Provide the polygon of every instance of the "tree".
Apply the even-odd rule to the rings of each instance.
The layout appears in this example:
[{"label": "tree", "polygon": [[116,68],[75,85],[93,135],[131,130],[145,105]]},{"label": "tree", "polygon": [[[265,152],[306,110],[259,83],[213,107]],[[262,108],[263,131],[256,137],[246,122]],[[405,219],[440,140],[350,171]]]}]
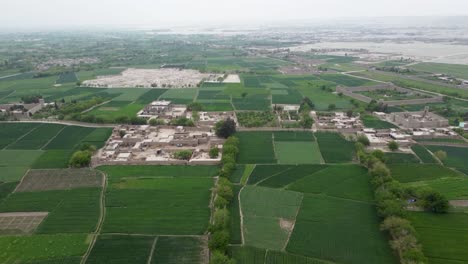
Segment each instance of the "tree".
[{"label": "tree", "polygon": [[229,118],[225,120],[217,122],[215,126],[215,131],[216,135],[223,138],[227,138],[231,136],[236,133],[236,125],[235,121]]},{"label": "tree", "polygon": [[302,128],[311,128],[313,124],[313,120],[309,115],[307,112],[303,112],[305,113],[303,114],[301,119],[299,123]]},{"label": "tree", "polygon": [[187,110],[190,111],[203,111],[204,107],[204,105],[198,102],[194,102],[187,105]]},{"label": "tree", "polygon": [[229,231],[225,230],[220,230],[222,231],[217,231],[213,233],[210,240],[209,241],[208,245],[210,249],[211,250],[218,250],[222,252],[225,252],[230,241]]},{"label": "tree", "polygon": [[120,130],[119,133],[120,138],[123,138],[126,134],[127,133],[123,130]]},{"label": "tree", "polygon": [[388,147],[391,151],[395,151],[399,149],[399,144],[395,141],[391,141],[387,144]]},{"label": "tree", "polygon": [[80,168],[87,167],[90,165],[91,161],[91,152],[89,151],[76,151],[72,156],[69,162],[69,166],[75,168]]},{"label": "tree", "polygon": [[365,146],[370,146],[370,142],[366,135],[362,134],[363,135],[359,135],[357,138],[357,142],[358,142],[364,145]]},{"label": "tree", "polygon": [[347,117],[351,118],[353,115],[353,111],[351,108],[349,111],[348,109],[346,113]]},{"label": "tree", "polygon": [[164,121],[160,119],[153,118],[149,120],[149,124],[152,126],[164,125]]},{"label": "tree", "polygon": [[449,202],[443,195],[438,192],[432,190],[424,194],[422,198],[423,200],[423,205],[425,209],[431,212],[437,213],[438,214],[447,213],[449,208],[450,207]]},{"label": "tree", "polygon": [[447,153],[445,151],[439,150],[435,152],[434,151],[434,155],[441,161],[444,161],[447,157]]},{"label": "tree", "polygon": [[231,259],[226,255],[221,252],[216,250],[216,251],[213,252],[210,259],[210,264],[235,264],[235,261]]}]

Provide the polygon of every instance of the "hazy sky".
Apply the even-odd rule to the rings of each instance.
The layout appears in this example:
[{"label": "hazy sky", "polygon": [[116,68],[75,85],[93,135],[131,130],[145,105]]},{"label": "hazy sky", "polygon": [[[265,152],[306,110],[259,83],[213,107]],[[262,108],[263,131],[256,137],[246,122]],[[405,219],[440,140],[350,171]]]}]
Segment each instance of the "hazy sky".
[{"label": "hazy sky", "polygon": [[279,21],[297,19],[308,19],[346,17],[416,16],[443,15],[468,15],[468,0],[228,0],[67,0],[2,0],[0,4],[2,11],[0,17],[0,27],[16,28],[14,27],[47,26],[61,27],[72,26],[107,25],[152,25],[189,24],[195,22],[235,22],[258,21]]}]

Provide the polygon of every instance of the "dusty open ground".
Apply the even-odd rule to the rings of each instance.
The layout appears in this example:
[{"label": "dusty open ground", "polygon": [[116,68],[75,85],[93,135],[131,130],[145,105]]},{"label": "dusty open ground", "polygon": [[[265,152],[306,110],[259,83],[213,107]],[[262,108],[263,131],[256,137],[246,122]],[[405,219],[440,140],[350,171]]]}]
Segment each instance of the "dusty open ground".
[{"label": "dusty open ground", "polygon": [[64,190],[82,187],[97,187],[102,186],[103,178],[101,174],[95,171],[87,169],[58,169],[54,170],[30,170],[25,176],[14,192],[44,191],[47,190]]},{"label": "dusty open ground", "polygon": [[222,75],[216,74],[202,73],[195,70],[182,70],[173,68],[151,69],[137,69],[129,68],[121,73],[120,75],[104,76],[100,76],[96,79],[83,82],[82,86],[91,87],[123,88],[143,87],[146,88],[194,88],[205,80],[217,80],[217,78],[222,77]]},{"label": "dusty open ground", "polygon": [[39,225],[48,214],[47,212],[15,212],[11,213],[0,213],[0,234],[28,234],[33,232]]}]

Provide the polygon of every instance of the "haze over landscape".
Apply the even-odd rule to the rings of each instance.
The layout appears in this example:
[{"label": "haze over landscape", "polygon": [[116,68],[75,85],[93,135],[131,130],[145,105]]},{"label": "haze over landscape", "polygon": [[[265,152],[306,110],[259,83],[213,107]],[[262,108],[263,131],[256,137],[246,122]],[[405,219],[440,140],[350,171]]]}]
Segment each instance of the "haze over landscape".
[{"label": "haze over landscape", "polygon": [[18,27],[48,27],[55,28],[104,25],[111,26],[127,26],[131,25],[160,26],[183,25],[188,26],[192,23],[212,23],[211,26],[216,26],[222,23],[241,23],[301,20],[309,20],[339,18],[397,17],[412,16],[457,16],[468,15],[468,2],[461,0],[447,0],[443,1],[435,0],[414,0],[410,1],[400,0],[356,0],[352,1],[344,0],[330,0],[326,1],[310,0],[293,0],[289,1],[281,0],[239,0],[235,1],[219,0],[202,0],[198,1],[184,0],[159,1],[145,0],[102,0],[98,1],[88,0],[77,1],[71,0],[19,0],[2,2],[3,11],[0,21],[1,27],[13,28]]}]

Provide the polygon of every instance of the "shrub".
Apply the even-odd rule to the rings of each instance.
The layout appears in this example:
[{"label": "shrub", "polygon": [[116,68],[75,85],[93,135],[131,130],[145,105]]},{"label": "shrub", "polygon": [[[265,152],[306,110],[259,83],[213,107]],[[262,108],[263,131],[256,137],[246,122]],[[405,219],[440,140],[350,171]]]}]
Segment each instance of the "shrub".
[{"label": "shrub", "polygon": [[165,123],[164,121],[160,119],[153,118],[149,120],[149,124],[152,126],[164,125]]},{"label": "shrub", "polygon": [[210,149],[209,154],[210,158],[214,159],[218,157],[219,155],[219,149],[218,147],[214,147]]},{"label": "shrub", "polygon": [[229,225],[230,218],[230,214],[228,210],[225,208],[221,208],[223,209],[217,209],[214,214],[214,225],[212,226],[212,230],[215,232],[221,230],[223,230],[228,229]]},{"label": "shrub", "polygon": [[190,160],[190,159],[192,155],[192,151],[188,150],[180,150],[182,151],[178,151],[174,153],[173,152],[173,156],[175,159],[184,160]]},{"label": "shrub", "polygon": [[396,216],[400,217],[404,216],[406,212],[405,211],[403,207],[403,203],[401,201],[394,199],[386,199],[388,200],[379,201],[377,204],[377,211],[379,216],[383,218],[389,217],[392,216]]},{"label": "shrub", "polygon": [[181,118],[177,118],[170,121],[170,124],[176,126],[187,126],[191,127],[195,126],[194,122],[192,120],[185,117],[179,117]]},{"label": "shrub", "polygon": [[223,208],[229,205],[229,202],[224,198],[220,196],[216,196],[214,203],[214,206],[217,208]]},{"label": "shrub", "polygon": [[444,161],[447,157],[447,153],[445,151],[439,150],[435,152],[434,151],[434,155],[441,161]]}]

